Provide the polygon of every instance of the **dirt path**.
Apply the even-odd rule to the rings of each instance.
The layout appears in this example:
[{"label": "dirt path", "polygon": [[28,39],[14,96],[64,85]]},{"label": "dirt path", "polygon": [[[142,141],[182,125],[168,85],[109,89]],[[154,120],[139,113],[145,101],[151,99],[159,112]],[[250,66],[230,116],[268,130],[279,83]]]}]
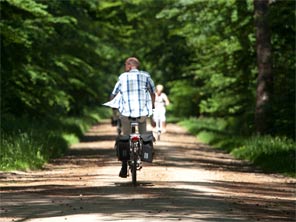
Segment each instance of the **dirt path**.
[{"label": "dirt path", "polygon": [[1,222],[16,221],[51,221],[57,222],[61,221],[80,222],[105,221],[222,221],[244,222],[257,221],[279,222],[288,221],[295,221],[295,188],[296,180],[276,175],[268,175],[263,173],[246,163],[232,159],[230,156],[198,142],[195,137],[188,134],[180,127],[172,124],[168,125],[168,132],[162,136],[162,141],[155,143],[156,155],[153,165],[146,163],[138,175],[139,187],[131,187],[131,178],[119,178],[120,163],[116,159],[113,147],[115,135],[115,128],[112,128],[108,122],[93,127],[86,135],[82,142],[72,147],[68,155],[63,158],[55,159],[41,171],[0,173],[1,199]]}]

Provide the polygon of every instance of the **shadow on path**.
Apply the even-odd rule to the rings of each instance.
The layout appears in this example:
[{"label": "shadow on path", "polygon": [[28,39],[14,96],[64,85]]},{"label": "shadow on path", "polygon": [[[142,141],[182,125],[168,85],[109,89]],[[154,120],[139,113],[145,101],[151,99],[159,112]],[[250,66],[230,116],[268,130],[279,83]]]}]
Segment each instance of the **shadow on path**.
[{"label": "shadow on path", "polygon": [[[115,129],[106,124],[102,124],[97,126],[69,151],[65,157],[53,160],[42,171],[23,173],[1,173],[1,218],[5,221],[28,221],[36,219],[54,218],[54,221],[63,221],[78,215],[83,219],[95,215],[96,220],[90,218],[85,221],[107,221],[137,219],[145,222],[148,217],[150,221],[205,221],[228,222],[265,221],[275,222],[295,221],[295,201],[293,197],[295,193],[295,181],[287,179],[286,181],[272,178],[260,181],[261,177],[268,176],[247,163],[232,159],[229,155],[211,148],[204,144],[198,143],[195,139],[180,128],[171,124],[168,128],[168,133],[163,135],[162,141],[155,143],[156,157],[151,167],[146,168],[152,172],[162,169],[174,169],[176,174],[181,173],[189,169],[216,174],[211,180],[184,181],[180,180],[141,179],[137,187],[132,187],[130,179],[126,180],[114,179],[108,170],[117,170],[118,165],[113,147],[115,138]],[[239,179],[247,175],[252,179]],[[229,180],[229,174],[233,176],[233,180]],[[220,174],[226,175],[224,180]]]}]

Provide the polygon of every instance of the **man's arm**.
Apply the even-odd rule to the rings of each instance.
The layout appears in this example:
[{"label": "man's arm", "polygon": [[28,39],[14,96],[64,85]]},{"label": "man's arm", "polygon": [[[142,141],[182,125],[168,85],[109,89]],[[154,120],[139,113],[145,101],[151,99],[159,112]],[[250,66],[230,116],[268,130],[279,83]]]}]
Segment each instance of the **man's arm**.
[{"label": "man's arm", "polygon": [[150,74],[147,75],[149,75],[148,80],[148,84],[147,86],[150,93],[151,98],[152,102],[152,109],[155,109],[155,86],[153,81],[150,76]]},{"label": "man's arm", "polygon": [[109,98],[109,100],[112,100],[116,95],[111,94]]},{"label": "man's arm", "polygon": [[118,94],[120,86],[121,86],[120,82],[118,81],[115,85],[113,90],[109,98],[110,98],[111,101],[117,94]]}]

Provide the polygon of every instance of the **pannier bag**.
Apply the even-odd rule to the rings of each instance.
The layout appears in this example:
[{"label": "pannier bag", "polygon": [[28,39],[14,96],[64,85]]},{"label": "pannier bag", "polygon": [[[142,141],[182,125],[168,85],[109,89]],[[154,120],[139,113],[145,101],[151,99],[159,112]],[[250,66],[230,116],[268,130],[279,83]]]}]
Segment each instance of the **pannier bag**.
[{"label": "pannier bag", "polygon": [[121,136],[117,136],[115,146],[116,152],[118,159],[118,160],[122,161],[126,161],[130,159],[129,141],[129,135],[119,135]]},{"label": "pannier bag", "polygon": [[153,159],[154,150],[153,149],[153,143],[155,140],[152,132],[147,132],[143,134],[141,134],[142,143],[143,141],[142,152],[141,159],[142,161],[152,163]]}]

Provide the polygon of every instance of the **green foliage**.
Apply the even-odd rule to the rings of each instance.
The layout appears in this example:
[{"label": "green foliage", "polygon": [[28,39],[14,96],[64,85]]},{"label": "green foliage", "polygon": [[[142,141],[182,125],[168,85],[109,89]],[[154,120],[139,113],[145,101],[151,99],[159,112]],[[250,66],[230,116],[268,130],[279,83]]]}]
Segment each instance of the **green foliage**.
[{"label": "green foliage", "polygon": [[[166,6],[156,15],[160,22],[167,25],[168,29],[164,29],[168,36],[180,40],[169,43],[169,47],[177,47],[180,42],[185,48],[179,47],[176,54],[185,56],[186,62],[180,59],[176,62],[170,59],[171,65],[162,63],[163,59],[158,59],[162,67],[178,66],[178,75],[174,76],[174,68],[169,70],[174,79],[168,79],[169,94],[171,101],[175,102],[172,114],[185,117],[192,116],[208,116],[230,118],[235,118],[242,127],[239,131],[249,135],[253,133],[253,119],[255,110],[257,67],[256,56],[254,48],[255,42],[253,7],[252,1],[238,0],[228,1],[168,1]],[[292,20],[295,18],[294,1],[274,1],[270,6],[269,16],[270,26],[272,30],[272,50],[274,70],[274,88],[273,101],[274,117],[274,128],[270,130],[273,134],[284,135],[294,138],[295,118],[290,117],[294,116],[295,106],[295,45],[287,42],[295,42],[295,24]],[[166,50],[167,45],[162,45],[162,51]]]},{"label": "green foliage", "polygon": [[92,125],[111,115],[111,111],[107,109],[96,108],[94,109],[86,109],[84,115],[80,117],[64,117],[60,119],[45,119],[15,118],[11,116],[6,116],[1,125],[1,137],[0,170],[15,170],[13,169],[23,170],[39,168],[51,158],[59,157],[64,154],[69,146],[77,142],[89,128]]},{"label": "green foliage", "polygon": [[258,166],[267,171],[281,173],[295,177],[296,167],[295,163],[296,155],[296,145],[294,141],[285,137],[259,136],[244,137],[233,131],[233,127],[231,127],[235,121],[226,121],[225,119],[205,118],[191,118],[180,122],[180,124],[189,130],[189,132],[197,136],[201,141],[211,145],[215,148],[224,150],[230,153],[235,157],[241,159],[246,160]]},{"label": "green foliage", "polygon": [[199,97],[198,93],[194,93],[198,90],[194,88],[192,82],[188,80],[177,80],[173,82],[171,82],[167,85],[171,88],[170,93],[171,106],[170,110],[172,110],[174,116],[184,117],[185,116],[189,116],[193,115],[194,116],[199,114],[199,109],[198,111],[197,105]]},{"label": "green foliage", "polygon": [[[254,48],[255,42],[253,11],[252,1],[240,0],[201,1],[197,0],[190,1],[172,0],[125,1],[115,0],[111,2],[106,0],[81,1],[77,0],[69,1],[15,0],[13,1],[1,1],[1,16],[0,27],[2,56],[1,65],[2,112],[19,116],[24,114],[35,116],[59,115],[71,114],[80,115],[85,107],[100,104],[107,100],[118,75],[123,71],[123,60],[130,55],[140,57],[142,67],[151,73],[155,83],[162,83],[172,102],[170,114],[181,118],[191,116],[208,116],[240,119],[241,123],[248,122],[241,131],[250,135],[252,131],[256,88],[256,75],[257,69],[256,56]],[[294,1],[275,1],[270,4],[269,20],[272,31],[272,50],[274,69],[274,88],[273,103],[275,128],[271,130],[274,134],[294,137],[293,128],[296,121],[292,118],[295,108],[295,46],[288,43],[295,42]]]},{"label": "green foliage", "polygon": [[296,155],[296,145],[294,141],[285,137],[277,137],[266,136],[262,137],[252,137],[247,140],[244,140],[242,146],[235,149],[231,152],[236,158],[244,159],[263,167],[263,168],[274,172],[287,173],[285,174],[296,176],[296,167],[295,163]]},{"label": "green foliage", "polygon": [[197,134],[203,131],[222,132],[224,132],[225,131],[227,127],[227,123],[225,119],[221,118],[189,118],[191,119],[187,119],[180,122],[180,124],[188,129],[191,133],[196,134]]},{"label": "green foliage", "polygon": [[[73,114],[81,114],[85,106],[91,106],[104,102],[108,96],[112,78],[107,79],[105,74],[114,73],[114,66],[110,66],[106,61],[115,56],[115,48],[105,43],[105,35],[98,33],[101,25],[92,14],[96,9],[97,1],[90,2],[70,1],[38,1],[28,0],[26,1],[1,1],[1,18],[0,27],[2,55],[1,60],[2,67],[1,72],[2,105],[5,109],[3,111],[17,116],[26,114],[37,116]],[[102,81],[109,84],[100,86]]]},{"label": "green foliage", "polygon": [[[194,50],[194,57],[190,57],[191,62],[189,66],[182,70],[182,76],[191,77],[191,83],[195,89],[190,92],[184,88],[188,93],[189,97],[198,98],[193,105],[197,108],[192,109],[188,103],[185,110],[194,110],[193,114],[197,116],[198,114],[221,116],[243,115],[251,108],[250,103],[254,98],[251,90],[255,90],[252,71],[252,65],[255,66],[254,60],[244,59],[255,57],[251,45],[255,43],[250,41],[254,35],[252,27],[253,23],[251,14],[252,10],[245,1],[202,1],[180,2],[174,8],[164,10],[160,15],[169,19],[174,19],[178,21],[171,32],[185,37],[188,47]],[[175,95],[171,95],[173,102],[176,98]],[[184,105],[188,101],[183,101]],[[188,114],[185,111],[184,116]]]},{"label": "green foliage", "polygon": [[[61,120],[85,115],[86,107],[95,107],[107,100],[119,74],[123,71],[124,60],[129,56],[138,56],[141,62],[141,68],[150,72],[156,84],[163,84],[172,104],[168,109],[169,119],[178,119],[203,116],[221,120],[226,131],[233,133],[231,138],[223,141],[221,132],[200,130],[200,134],[209,142],[230,147],[237,142],[237,137],[252,135],[256,89],[257,65],[256,60],[253,9],[252,1],[244,0],[221,0],[217,1],[149,0],[144,1],[136,0],[123,1],[95,0],[84,1],[78,0],[65,1],[55,0],[48,1],[40,0],[4,0],[0,2],[1,71],[1,125],[13,125],[14,119],[23,122],[15,125],[22,127],[22,132],[31,135],[30,127],[23,120],[52,119],[51,124],[70,128],[76,126],[74,132],[70,130],[59,134],[73,141],[85,128],[82,123],[66,123]],[[270,5],[268,21],[272,32],[272,50],[274,85],[272,102],[274,123],[273,135],[295,137],[295,45],[290,43],[295,41],[295,19],[294,1],[273,1]],[[17,134],[18,129],[11,129],[8,135]]]},{"label": "green foliage", "polygon": [[1,158],[0,169],[2,170],[19,169],[23,170],[31,168],[32,169],[41,167],[47,159],[46,155],[44,155],[44,151],[45,145],[43,140],[41,145],[39,141],[33,140],[32,133],[21,133],[20,131],[18,135],[9,135],[1,134]]}]

